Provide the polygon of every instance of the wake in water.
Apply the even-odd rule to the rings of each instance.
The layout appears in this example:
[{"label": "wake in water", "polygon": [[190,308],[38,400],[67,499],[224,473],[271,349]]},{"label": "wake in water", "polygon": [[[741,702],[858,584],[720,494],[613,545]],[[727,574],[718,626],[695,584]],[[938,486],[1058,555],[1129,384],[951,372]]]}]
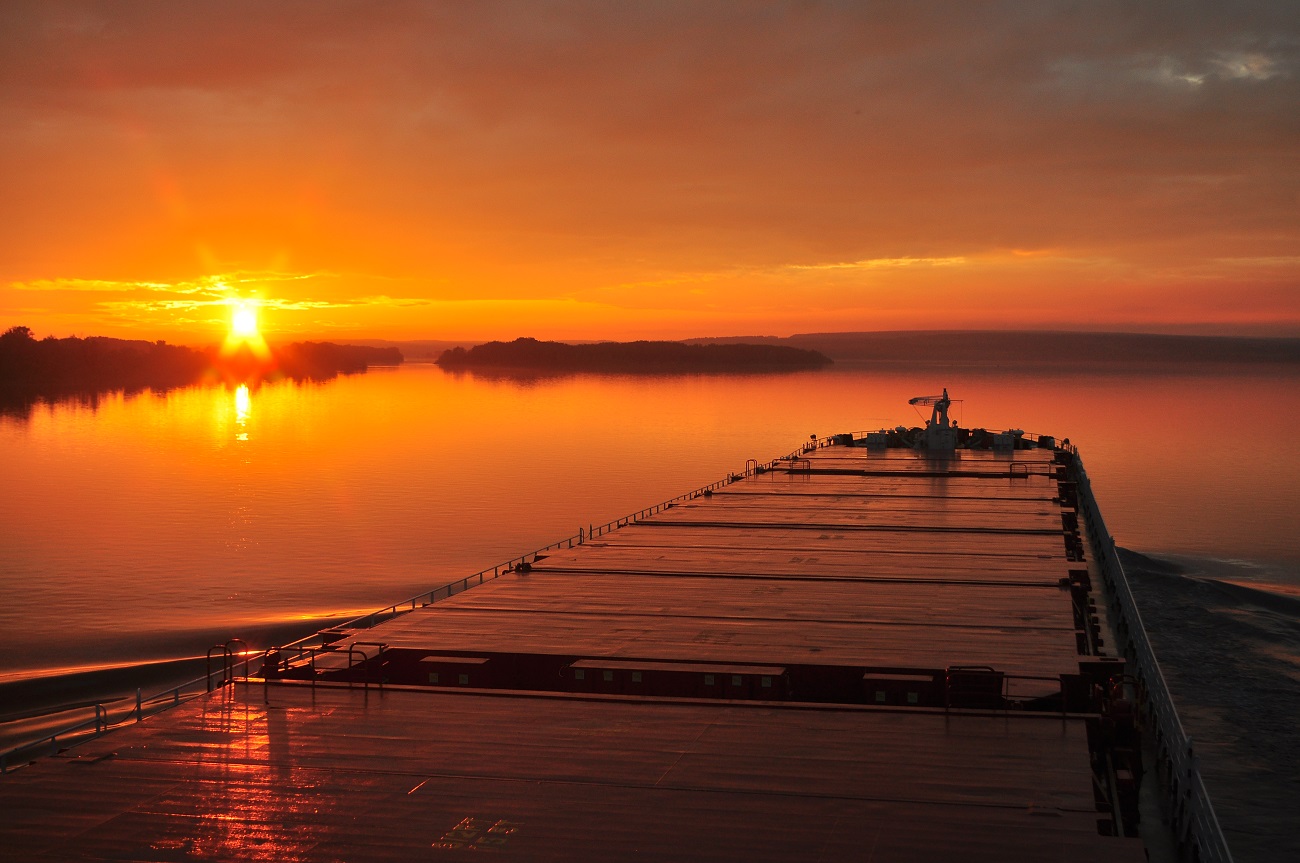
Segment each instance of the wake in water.
[{"label": "wake in water", "polygon": [[1150,638],[1186,728],[1201,759],[1201,769],[1230,846],[1238,863],[1300,858],[1300,839],[1293,829],[1294,815],[1300,808],[1300,740],[1295,732],[1300,709],[1300,595],[1292,572],[1268,582],[1260,581],[1260,567],[1244,562],[1174,556],[1156,558],[1121,549],[1120,554]]}]

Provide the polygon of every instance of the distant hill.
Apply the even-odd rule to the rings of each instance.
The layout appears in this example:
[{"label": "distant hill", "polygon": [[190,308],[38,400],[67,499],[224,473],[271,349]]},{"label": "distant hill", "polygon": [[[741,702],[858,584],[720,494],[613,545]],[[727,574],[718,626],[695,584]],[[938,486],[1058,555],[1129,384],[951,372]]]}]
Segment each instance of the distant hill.
[{"label": "distant hill", "polygon": [[977,363],[1004,365],[1022,363],[1072,365],[1082,363],[1102,363],[1140,365],[1156,363],[1300,363],[1300,339],[1119,333],[1020,331],[887,331],[799,334],[785,338],[766,336],[689,339],[688,344],[756,343],[815,350],[839,362],[960,364]]},{"label": "distant hill", "polygon": [[762,372],[819,369],[832,363],[830,359],[815,351],[780,345],[726,344],[689,345],[680,342],[658,341],[608,342],[581,344],[541,341],[530,338],[521,338],[509,343],[496,341],[474,346],[469,349],[457,348],[444,352],[436,362],[445,369],[512,370],[539,372],[607,372],[630,373],[731,372]]}]

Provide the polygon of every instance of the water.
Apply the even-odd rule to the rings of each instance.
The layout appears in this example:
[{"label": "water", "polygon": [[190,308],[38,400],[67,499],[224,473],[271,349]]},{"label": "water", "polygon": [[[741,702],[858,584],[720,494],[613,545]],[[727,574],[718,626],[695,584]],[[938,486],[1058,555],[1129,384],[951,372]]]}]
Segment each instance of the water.
[{"label": "water", "polygon": [[0,415],[0,590],[0,681],[203,655],[209,646],[239,635],[255,647],[278,643],[336,617],[373,610],[725,476],[797,448],[808,436],[920,423],[907,398],[950,388],[962,424],[1056,434],[1079,445],[1107,521],[1120,544],[1156,560],[1134,576],[1140,600],[1194,735],[1208,742],[1207,772],[1240,859],[1269,859],[1278,837],[1251,814],[1297,804],[1293,723],[1300,700],[1300,634],[1291,597],[1300,597],[1300,468],[1291,440],[1300,423],[1300,395],[1290,367],[1203,367],[1136,374],[1112,369],[946,369],[911,366],[758,376],[579,376],[521,381],[449,374],[429,365],[409,365],[315,384],[277,383],[249,391],[195,387],[159,394],[107,395],[92,404],[65,402]]},{"label": "water", "polygon": [[1148,633],[1179,706],[1180,717],[1201,759],[1207,785],[1237,861],[1300,859],[1300,840],[1291,829],[1300,795],[1300,741],[1295,732],[1297,711],[1300,707],[1300,594],[1260,589],[1238,562],[1180,556],[1156,560],[1128,552],[1122,555]]}]

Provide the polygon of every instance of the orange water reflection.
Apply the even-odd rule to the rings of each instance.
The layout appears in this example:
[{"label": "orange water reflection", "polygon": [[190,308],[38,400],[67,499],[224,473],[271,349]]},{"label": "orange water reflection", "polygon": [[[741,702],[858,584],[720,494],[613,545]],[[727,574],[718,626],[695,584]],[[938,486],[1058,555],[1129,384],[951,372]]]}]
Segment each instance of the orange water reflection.
[{"label": "orange water reflection", "polygon": [[235,423],[238,429],[235,436],[237,440],[248,441],[247,425],[251,411],[251,397],[248,384],[240,384],[236,389],[234,394],[235,402]]}]

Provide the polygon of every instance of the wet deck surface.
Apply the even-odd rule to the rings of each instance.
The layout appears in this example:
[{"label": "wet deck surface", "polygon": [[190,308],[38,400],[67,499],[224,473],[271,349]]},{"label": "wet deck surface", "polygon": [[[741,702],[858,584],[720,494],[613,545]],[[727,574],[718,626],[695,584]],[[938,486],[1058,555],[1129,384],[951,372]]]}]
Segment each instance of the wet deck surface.
[{"label": "wet deck surface", "polygon": [[[517,860],[1141,860],[1140,842],[1099,835],[1084,718],[1062,714],[913,708],[408,687],[375,689],[253,684],[233,687],[0,778],[0,840],[15,860],[373,860],[480,859],[486,851]],[[836,447],[808,454],[808,469],[757,475],[536,562],[529,573],[513,573],[380,625],[360,638],[439,659],[473,653],[554,655],[598,662],[733,664],[777,669],[807,663],[911,670],[985,664],[1004,672],[1049,678],[1076,670],[1079,662],[1070,594],[1059,582],[1069,572],[1055,480],[1043,475],[1009,477],[1009,456],[969,452],[949,462]],[[1024,451],[1013,460],[1045,467],[1051,452]]]},{"label": "wet deck surface", "polygon": [[[873,851],[875,860],[1020,859],[1110,860],[1130,843],[1097,838],[1087,762],[1078,760],[1083,722],[1004,716],[948,716],[865,711],[579,700],[409,691],[273,687],[267,706],[256,684],[89,744],[7,778],[0,792],[7,848],[22,860],[405,860],[474,858],[473,852],[436,846],[500,841],[499,852],[523,860],[850,860]],[[469,818],[478,832],[447,836]],[[65,811],[50,810],[52,799],[77,803]],[[497,836],[486,829],[506,822]]]},{"label": "wet deck surface", "polygon": [[[384,625],[383,640],[394,647],[544,653],[778,664],[805,663],[943,668],[955,665],[988,665],[1010,673],[1053,676],[1078,669],[1070,595],[1059,583],[1068,573],[1055,480],[1042,475],[1008,478],[1010,458],[970,453],[949,465],[988,476],[955,478],[910,475],[942,469],[935,461],[834,448],[808,455],[807,466],[899,468],[902,476],[856,476],[780,470],[752,477],[534,563],[532,572],[508,575]],[[1017,452],[1016,462],[1047,466],[1050,451]],[[823,486],[852,489],[852,494],[838,495]]]}]

